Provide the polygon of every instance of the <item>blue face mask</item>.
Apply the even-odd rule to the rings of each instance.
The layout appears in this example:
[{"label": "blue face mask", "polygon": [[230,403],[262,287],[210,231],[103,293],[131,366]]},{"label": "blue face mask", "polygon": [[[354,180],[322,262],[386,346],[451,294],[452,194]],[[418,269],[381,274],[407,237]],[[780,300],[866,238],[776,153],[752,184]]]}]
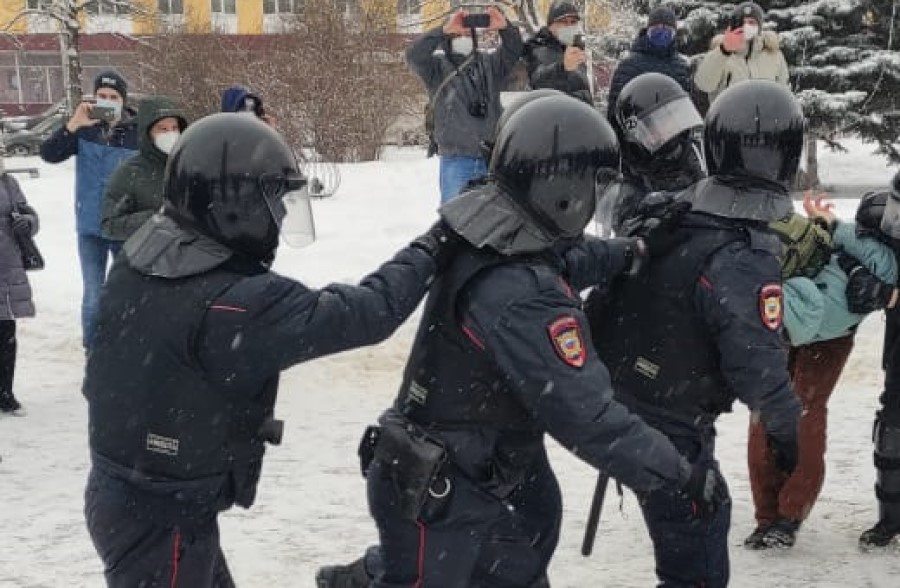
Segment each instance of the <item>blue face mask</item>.
[{"label": "blue face mask", "polygon": [[651,45],[660,48],[664,48],[670,46],[674,42],[675,36],[675,32],[672,28],[663,26],[655,26],[648,29],[647,34],[648,39]]}]

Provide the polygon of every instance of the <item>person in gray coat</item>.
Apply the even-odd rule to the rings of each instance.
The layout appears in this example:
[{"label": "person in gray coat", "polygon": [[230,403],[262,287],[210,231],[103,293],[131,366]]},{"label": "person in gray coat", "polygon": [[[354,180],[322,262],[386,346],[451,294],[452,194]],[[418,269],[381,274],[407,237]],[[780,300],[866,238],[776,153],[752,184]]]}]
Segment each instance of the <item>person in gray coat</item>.
[{"label": "person in gray coat", "polygon": [[34,235],[39,227],[37,213],[29,206],[17,181],[5,171],[2,157],[0,157],[0,296],[6,303],[0,305],[0,412],[17,416],[24,416],[24,410],[14,395],[13,386],[17,347],[15,319],[35,316],[32,292],[22,261],[22,254],[15,236],[21,234]]},{"label": "person in gray coat", "polygon": [[455,13],[444,26],[431,29],[413,41],[406,51],[406,59],[410,69],[422,79],[427,89],[433,114],[433,139],[440,157],[440,190],[442,203],[452,198],[470,181],[486,175],[486,163],[482,150],[482,142],[491,138],[501,112],[500,93],[504,80],[509,76],[523,51],[523,43],[519,32],[495,6],[487,9],[490,20],[486,30],[499,32],[502,47],[492,52],[481,51],[476,47],[477,39],[474,30],[465,26],[464,21],[469,14],[462,10]]}]

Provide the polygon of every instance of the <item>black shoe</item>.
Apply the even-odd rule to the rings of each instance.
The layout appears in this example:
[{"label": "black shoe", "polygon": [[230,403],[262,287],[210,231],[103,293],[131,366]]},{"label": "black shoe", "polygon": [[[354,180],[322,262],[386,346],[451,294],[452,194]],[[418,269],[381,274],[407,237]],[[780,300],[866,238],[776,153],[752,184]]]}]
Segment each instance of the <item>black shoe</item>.
[{"label": "black shoe", "polygon": [[24,416],[25,412],[21,404],[17,401],[15,397],[10,395],[8,396],[5,395],[0,398],[0,412],[14,416]]},{"label": "black shoe", "polygon": [[764,525],[760,524],[744,541],[744,548],[755,550],[766,549],[767,547],[764,541],[765,535],[772,524]]},{"label": "black shoe", "polygon": [[366,588],[370,585],[371,579],[366,570],[364,558],[360,558],[350,564],[344,565],[323,566],[317,571],[316,578],[316,584],[317,588]]},{"label": "black shoe", "polygon": [[876,525],[862,533],[859,539],[859,547],[864,550],[876,548],[886,547],[896,538],[900,535],[900,525],[891,525],[884,521],[879,521]]},{"label": "black shoe", "polygon": [[771,548],[779,548],[786,549],[794,546],[796,539],[796,533],[800,526],[800,522],[787,519],[779,519],[773,523],[765,533],[762,540],[766,547]]}]

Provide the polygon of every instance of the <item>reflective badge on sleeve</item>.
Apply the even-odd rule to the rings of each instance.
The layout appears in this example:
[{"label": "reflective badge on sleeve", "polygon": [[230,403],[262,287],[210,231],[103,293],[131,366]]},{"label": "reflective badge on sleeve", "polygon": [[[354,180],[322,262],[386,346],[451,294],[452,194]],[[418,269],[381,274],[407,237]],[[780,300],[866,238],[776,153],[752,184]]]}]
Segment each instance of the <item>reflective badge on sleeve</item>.
[{"label": "reflective badge on sleeve", "polygon": [[760,290],[759,301],[760,316],[764,325],[771,330],[777,330],[781,327],[783,318],[783,293],[781,285],[777,284],[767,284]]},{"label": "reflective badge on sleeve", "polygon": [[580,327],[576,319],[571,316],[562,316],[553,321],[547,328],[554,348],[557,354],[566,364],[580,368],[585,364],[586,352]]}]

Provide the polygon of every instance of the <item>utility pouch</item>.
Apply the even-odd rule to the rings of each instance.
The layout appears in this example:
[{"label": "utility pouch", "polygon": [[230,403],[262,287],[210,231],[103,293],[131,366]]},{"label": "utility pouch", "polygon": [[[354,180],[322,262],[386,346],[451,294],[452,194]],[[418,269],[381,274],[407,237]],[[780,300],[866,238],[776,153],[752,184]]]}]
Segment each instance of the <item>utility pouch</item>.
[{"label": "utility pouch", "polygon": [[404,519],[414,521],[418,519],[429,496],[439,499],[445,497],[450,489],[449,480],[438,480],[447,458],[446,450],[441,442],[431,437],[410,423],[399,421],[388,421],[381,427],[374,449],[374,458],[379,460],[386,468],[399,496],[401,513]]},{"label": "utility pouch", "polygon": [[367,477],[371,464],[375,457],[375,449],[379,440],[381,432],[381,427],[373,425],[369,425],[366,429],[360,441],[357,453],[360,460],[361,473],[364,478]]}]

